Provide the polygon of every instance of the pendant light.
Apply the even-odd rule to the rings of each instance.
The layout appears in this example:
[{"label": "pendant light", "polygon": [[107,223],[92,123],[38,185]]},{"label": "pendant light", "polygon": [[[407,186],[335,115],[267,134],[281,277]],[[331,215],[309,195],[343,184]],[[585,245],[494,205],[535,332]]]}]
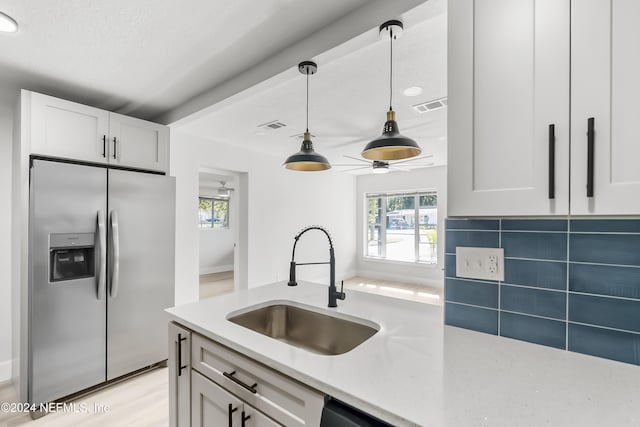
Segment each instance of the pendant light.
[{"label": "pendant light", "polygon": [[327,158],[314,151],[309,130],[309,76],[317,73],[317,64],[311,61],[303,61],[298,66],[298,71],[306,76],[306,128],[300,150],[296,153],[288,157],[284,163],[284,167],[291,170],[300,171],[321,171],[331,168]]},{"label": "pendant light", "polygon": [[368,143],[361,154],[364,158],[382,161],[404,159],[414,157],[420,154],[422,150],[415,141],[400,134],[398,125],[395,119],[395,112],[392,107],[393,81],[393,41],[402,34],[403,26],[402,22],[397,20],[392,20],[386,22],[379,27],[381,36],[389,35],[390,41],[390,93],[389,110],[387,113],[387,120],[384,125],[382,135]]}]

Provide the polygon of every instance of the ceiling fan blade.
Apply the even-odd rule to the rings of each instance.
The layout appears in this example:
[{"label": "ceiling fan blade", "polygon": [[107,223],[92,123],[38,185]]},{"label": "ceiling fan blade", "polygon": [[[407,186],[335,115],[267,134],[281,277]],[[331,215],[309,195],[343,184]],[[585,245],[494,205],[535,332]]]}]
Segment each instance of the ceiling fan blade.
[{"label": "ceiling fan blade", "polygon": [[403,160],[395,161],[392,163],[390,164],[397,164],[411,162],[418,160],[421,160],[433,157],[433,154],[427,154],[429,155],[425,155]]},{"label": "ceiling fan blade", "polygon": [[370,165],[354,164],[332,164],[332,166],[343,166],[360,167],[371,167]]},{"label": "ceiling fan blade", "polygon": [[402,167],[394,166],[390,165],[389,168],[391,170],[395,170],[405,172],[411,172],[411,169],[404,168]]},{"label": "ceiling fan blade", "polygon": [[344,157],[360,161],[370,164],[372,164],[373,163],[369,161],[364,159],[348,155],[343,155],[343,157]]},{"label": "ceiling fan blade", "polygon": [[360,170],[369,169],[372,167],[366,166],[363,167],[353,168],[354,169],[341,170],[341,172],[348,172]]}]

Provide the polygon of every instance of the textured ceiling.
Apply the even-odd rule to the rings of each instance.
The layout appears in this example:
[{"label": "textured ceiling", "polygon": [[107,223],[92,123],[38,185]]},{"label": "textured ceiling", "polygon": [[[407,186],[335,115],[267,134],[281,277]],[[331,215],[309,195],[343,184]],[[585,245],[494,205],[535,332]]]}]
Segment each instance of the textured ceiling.
[{"label": "textured ceiling", "polygon": [[[360,157],[360,152],[367,142],[381,134],[389,99],[389,41],[379,37],[376,27],[343,44],[313,58],[319,65],[318,73],[310,77],[310,129],[316,150],[327,156],[332,163],[359,163],[344,157],[345,154]],[[412,105],[435,99],[446,97],[446,2],[442,0],[431,0],[403,14],[405,29],[402,37],[394,43],[394,106],[401,132],[417,141],[425,153],[434,155],[427,161],[439,165],[446,164],[446,108],[422,114],[415,111]],[[300,141],[299,136],[305,129],[305,78],[294,65],[286,71],[213,107],[206,113],[172,127],[177,131],[242,146],[252,150],[278,154],[283,159],[299,149]],[[257,126],[274,120],[280,121],[288,125],[276,130],[264,130]],[[410,86],[421,86],[424,90],[420,96],[406,97],[401,92]]]},{"label": "textured ceiling", "polygon": [[367,0],[235,0],[231,1],[209,0],[172,1],[158,0],[0,0],[0,10],[14,17],[20,24],[20,32],[13,34],[0,34],[0,102],[6,104],[15,102],[19,88],[26,88],[143,118],[153,118],[179,106],[192,98],[225,82],[367,3]]}]

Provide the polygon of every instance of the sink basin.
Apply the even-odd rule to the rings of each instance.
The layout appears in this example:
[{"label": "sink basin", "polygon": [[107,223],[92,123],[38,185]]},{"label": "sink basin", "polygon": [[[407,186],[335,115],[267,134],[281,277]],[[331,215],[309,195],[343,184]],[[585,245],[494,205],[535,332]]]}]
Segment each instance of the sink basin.
[{"label": "sink basin", "polygon": [[347,318],[330,315],[282,302],[275,302],[270,305],[246,309],[238,314],[232,313],[226,318],[231,322],[272,338],[317,354],[328,355],[340,355],[353,349],[371,337],[379,330],[379,326],[372,322],[351,317]]}]

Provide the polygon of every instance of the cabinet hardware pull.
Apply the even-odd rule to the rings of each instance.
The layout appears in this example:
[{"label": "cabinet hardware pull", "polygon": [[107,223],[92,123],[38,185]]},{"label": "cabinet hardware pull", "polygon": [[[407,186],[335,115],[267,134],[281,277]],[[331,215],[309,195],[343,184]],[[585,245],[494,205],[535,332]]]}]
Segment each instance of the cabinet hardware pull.
[{"label": "cabinet hardware pull", "polygon": [[588,118],[588,126],[587,137],[588,141],[587,154],[587,197],[590,198],[594,196],[594,146],[595,140],[594,121],[595,121],[593,117]]},{"label": "cabinet hardware pull", "polygon": [[115,137],[113,137],[113,159],[117,159],[117,138]]},{"label": "cabinet hardware pull", "polygon": [[234,408],[233,407],[233,406],[230,402],[228,405],[228,427],[232,427],[233,420],[233,416],[232,414],[238,410],[238,407]]},{"label": "cabinet hardware pull", "polygon": [[548,164],[549,171],[549,175],[548,182],[549,180],[548,197],[550,199],[555,199],[555,125],[550,123],[549,128],[548,138],[549,146],[549,166]]},{"label": "cabinet hardware pull", "polygon": [[182,370],[187,368],[187,365],[182,365],[182,341],[186,341],[187,337],[182,337],[182,336],[179,332],[178,337],[178,351],[177,364],[178,376],[182,376],[181,375]]},{"label": "cabinet hardware pull", "polygon": [[242,422],[241,427],[245,427],[246,423],[246,421],[250,419],[251,417],[250,415],[246,415],[245,417],[245,412],[243,409],[242,414]]},{"label": "cabinet hardware pull", "polygon": [[103,158],[106,158],[106,135],[103,135],[102,142],[103,142],[102,153]]},{"label": "cabinet hardware pull", "polygon": [[257,393],[257,389],[256,391],[255,388],[258,384],[259,383],[254,383],[254,384],[250,386],[242,381],[235,377],[236,371],[232,371],[231,373],[225,372],[223,372],[223,376],[231,380],[242,387],[255,394]]}]

